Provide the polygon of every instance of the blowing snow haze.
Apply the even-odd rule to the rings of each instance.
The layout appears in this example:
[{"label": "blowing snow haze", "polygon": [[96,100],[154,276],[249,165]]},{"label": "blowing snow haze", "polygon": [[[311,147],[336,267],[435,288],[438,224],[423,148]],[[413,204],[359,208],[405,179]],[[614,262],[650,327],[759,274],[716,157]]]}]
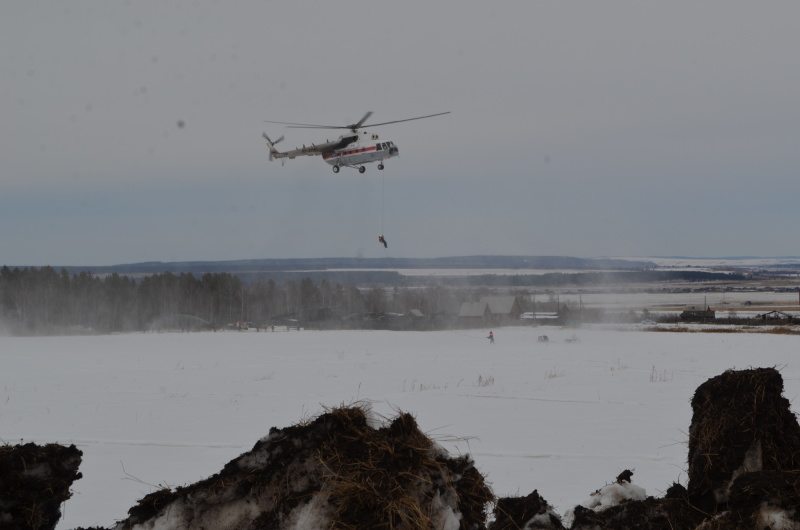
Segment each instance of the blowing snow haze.
[{"label": "blowing snow haze", "polygon": [[[796,2],[679,2],[644,4],[616,1],[581,4],[533,2],[360,3],[352,4],[242,1],[233,5],[207,1],[174,3],[77,1],[66,4],[52,1],[6,4],[0,17],[2,88],[0,95],[0,154],[3,188],[0,198],[0,235],[4,263],[76,265],[262,258],[385,257],[376,237],[384,232],[395,258],[471,255],[661,256],[792,255],[798,219],[800,116],[795,96],[800,92],[800,35],[796,30],[800,7]],[[375,123],[449,111],[448,117],[384,126],[379,133],[399,146],[400,156],[387,161],[384,172],[343,170],[337,176],[317,157],[272,163],[261,135],[287,136],[281,148],[293,148],[334,137],[332,132],[286,128],[263,120],[334,124],[355,122],[369,110]]]}]

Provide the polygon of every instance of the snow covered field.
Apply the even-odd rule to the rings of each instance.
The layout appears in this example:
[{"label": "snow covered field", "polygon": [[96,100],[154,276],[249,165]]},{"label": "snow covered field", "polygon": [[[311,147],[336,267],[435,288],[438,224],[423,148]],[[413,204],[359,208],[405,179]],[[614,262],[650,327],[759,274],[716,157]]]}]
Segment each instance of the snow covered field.
[{"label": "snow covered field", "polygon": [[[800,392],[798,337],[772,334],[652,333],[633,328],[494,328],[496,344],[488,345],[488,330],[431,332],[331,331],[248,333],[139,334],[81,337],[0,337],[0,436],[3,442],[76,443],[83,452],[82,479],[76,482],[58,529],[111,524],[140,498],[158,487],[189,484],[219,471],[226,462],[252,447],[272,426],[286,427],[335,406],[369,399],[377,413],[392,418],[398,409],[414,413],[421,428],[453,453],[469,452],[498,495],[527,494],[536,488],[561,514],[615,478],[623,469],[634,469],[633,482],[658,497],[674,480],[686,484],[686,443],[691,414],[689,402],[697,385],[729,368],[776,366],[782,370],[788,399],[793,402]],[[536,342],[538,335],[549,335],[549,343]]]},{"label": "snow covered field", "polygon": [[[562,304],[566,303],[578,308],[582,304],[584,308],[602,309],[613,311],[628,311],[641,312],[646,309],[651,312],[662,311],[666,308],[672,308],[672,312],[678,313],[687,305],[708,306],[717,311],[720,318],[725,318],[731,310],[744,317],[743,308],[751,309],[752,316],[777,308],[794,313],[800,313],[798,292],[746,291],[733,292],[651,293],[644,292],[636,293],[604,293],[558,294],[557,299]],[[547,301],[546,297],[539,296],[537,301]]]},{"label": "snow covered field", "polygon": [[800,257],[792,256],[786,257],[752,257],[730,258],[701,258],[679,257],[638,257],[612,258],[615,259],[627,259],[641,261],[649,261],[654,263],[660,267],[671,268],[702,268],[715,269],[729,267],[744,269],[749,269],[772,268],[777,266],[796,265],[800,265]]}]

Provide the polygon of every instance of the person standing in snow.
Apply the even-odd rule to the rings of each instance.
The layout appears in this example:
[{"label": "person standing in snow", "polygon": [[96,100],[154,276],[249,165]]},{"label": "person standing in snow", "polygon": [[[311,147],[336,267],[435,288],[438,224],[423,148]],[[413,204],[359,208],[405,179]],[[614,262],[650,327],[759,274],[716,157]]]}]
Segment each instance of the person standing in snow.
[{"label": "person standing in snow", "polygon": [[494,344],[494,336],[492,331],[490,331],[488,336],[489,342],[490,344]]}]

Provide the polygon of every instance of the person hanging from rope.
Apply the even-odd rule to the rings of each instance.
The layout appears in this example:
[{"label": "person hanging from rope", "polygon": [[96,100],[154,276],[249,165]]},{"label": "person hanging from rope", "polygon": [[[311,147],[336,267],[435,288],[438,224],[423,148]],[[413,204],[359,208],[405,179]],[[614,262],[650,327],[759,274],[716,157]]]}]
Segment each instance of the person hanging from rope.
[{"label": "person hanging from rope", "polygon": [[388,245],[386,240],[383,235],[381,235],[378,237],[378,241],[383,244],[385,248],[388,248]]}]

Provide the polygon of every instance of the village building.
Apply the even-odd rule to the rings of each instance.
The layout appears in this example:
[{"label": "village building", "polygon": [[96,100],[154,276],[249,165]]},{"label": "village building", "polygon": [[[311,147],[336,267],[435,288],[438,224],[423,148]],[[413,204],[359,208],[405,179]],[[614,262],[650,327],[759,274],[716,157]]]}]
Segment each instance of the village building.
[{"label": "village building", "polygon": [[461,306],[458,317],[460,322],[467,324],[480,325],[488,324],[491,320],[491,315],[488,304],[485,302],[464,302]]},{"label": "village building", "polygon": [[778,321],[791,323],[799,318],[792,314],[777,310],[776,310],[758,315],[758,318],[764,321]]},{"label": "village building", "polygon": [[519,320],[522,314],[521,306],[517,297],[513,296],[488,296],[480,298],[479,302],[464,302],[461,306],[459,313],[459,322],[479,325],[500,324]]}]

